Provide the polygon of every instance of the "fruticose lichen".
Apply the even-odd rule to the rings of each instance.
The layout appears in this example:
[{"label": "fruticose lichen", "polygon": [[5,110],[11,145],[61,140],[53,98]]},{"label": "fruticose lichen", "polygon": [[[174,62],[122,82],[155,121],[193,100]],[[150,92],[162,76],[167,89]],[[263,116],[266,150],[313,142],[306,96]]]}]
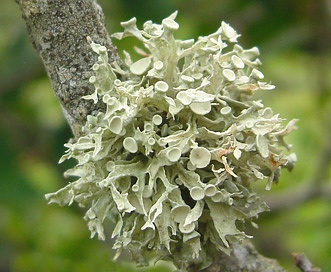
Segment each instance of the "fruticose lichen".
[{"label": "fruticose lichen", "polygon": [[142,266],[159,259],[172,260],[178,268],[184,270],[191,263],[200,263],[202,268],[209,265],[216,251],[230,252],[232,243],[249,237],[244,231],[244,222],[251,221],[268,208],[250,188],[251,182],[267,179],[267,190],[279,179],[281,167],[290,167],[295,159],[293,154],[286,156],[284,152],[290,148],[282,139],[295,128],[295,119],[283,127],[283,120],[268,107],[253,99],[253,93],[258,90],[272,90],[274,86],[262,81],[264,75],[258,69],[261,64],[258,58],[260,51],[256,48],[245,50],[237,43],[238,33],[224,21],[215,33],[197,40],[176,40],[173,34],[180,26],[175,22],[176,12],[158,24],[147,21],[141,31],[137,27],[135,18],[123,23],[124,32],[113,34],[114,38],[120,39],[130,36],[136,37],[145,48],[137,50],[144,56],[135,62],[125,51],[124,65],[108,64],[107,48],[90,41],[91,47],[99,56],[93,67],[95,74],[89,80],[95,87],[95,92],[83,99],[102,100],[106,107],[105,111],[88,117],[85,125],[82,129],[83,136],[74,143],[66,143],[67,151],[59,162],[75,157],[78,165],[66,172],[65,176],[74,176],[79,178],[55,193],[46,194],[47,201],[65,205],[75,202],[87,209],[85,216],[92,238],[96,233],[101,240],[105,239],[103,223],[107,217],[115,223],[111,237],[116,240],[113,246],[119,256],[123,249],[128,249],[137,263]]}]

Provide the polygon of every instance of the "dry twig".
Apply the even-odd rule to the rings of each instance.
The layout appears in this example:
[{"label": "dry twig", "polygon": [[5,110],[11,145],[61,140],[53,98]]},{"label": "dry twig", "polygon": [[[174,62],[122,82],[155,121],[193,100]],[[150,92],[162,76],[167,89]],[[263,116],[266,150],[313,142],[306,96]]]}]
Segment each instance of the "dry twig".
[{"label": "dry twig", "polygon": [[314,267],[314,266],[305,255],[306,254],[300,253],[292,253],[292,257],[294,258],[296,266],[303,272],[319,272],[321,271],[320,268]]}]

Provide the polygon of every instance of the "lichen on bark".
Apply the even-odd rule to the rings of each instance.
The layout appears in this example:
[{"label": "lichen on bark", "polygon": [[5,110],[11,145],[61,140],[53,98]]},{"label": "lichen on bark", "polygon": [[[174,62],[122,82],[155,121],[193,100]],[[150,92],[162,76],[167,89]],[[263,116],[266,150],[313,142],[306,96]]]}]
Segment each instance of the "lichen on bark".
[{"label": "lichen on bark", "polygon": [[[32,42],[42,59],[56,95],[60,102],[66,118],[76,137],[81,136],[81,129],[85,123],[87,116],[99,111],[103,106],[99,103],[95,104],[90,100],[80,99],[92,93],[94,88],[88,80],[93,74],[91,68],[97,57],[90,49],[85,37],[90,36],[94,42],[104,45],[107,49],[110,57],[109,62],[121,62],[116,49],[112,44],[105,27],[102,10],[94,0],[79,0],[75,1],[53,0],[15,0],[20,6]],[[256,251],[249,241],[244,243],[235,245],[232,254],[228,256],[221,253],[216,261],[204,271],[286,271],[279,266],[278,262],[265,258]],[[191,266],[188,271],[198,271],[196,267]]]}]

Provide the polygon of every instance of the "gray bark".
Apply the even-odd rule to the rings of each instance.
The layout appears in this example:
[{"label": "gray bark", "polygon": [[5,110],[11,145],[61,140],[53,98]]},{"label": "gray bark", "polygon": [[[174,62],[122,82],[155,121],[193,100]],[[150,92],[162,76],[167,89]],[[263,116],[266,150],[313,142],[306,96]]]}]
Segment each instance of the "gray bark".
[{"label": "gray bark", "polygon": [[93,102],[82,99],[82,96],[93,93],[93,86],[87,81],[92,74],[91,67],[96,61],[97,56],[92,52],[86,38],[90,36],[94,42],[104,45],[109,50],[110,62],[120,59],[116,49],[112,43],[105,27],[103,13],[99,5],[94,0],[77,0],[73,1],[61,0],[15,0],[20,6],[32,42],[41,57],[55,93],[61,105],[66,118],[73,132],[76,137],[80,135],[81,128],[84,124],[87,116],[103,105],[94,105]]},{"label": "gray bark", "polygon": [[[16,0],[20,7],[32,42],[42,59],[56,95],[60,102],[67,120],[73,131],[74,135],[78,137],[88,115],[99,109],[100,105],[85,100],[80,97],[93,93],[93,87],[88,80],[92,74],[91,67],[97,60],[89,46],[85,37],[90,36],[92,40],[105,46],[109,49],[110,62],[120,59],[105,28],[102,10],[94,0]],[[231,257],[220,253],[217,259],[205,272],[236,271],[252,271],[282,272],[286,271],[276,261],[264,257],[258,253],[250,242],[234,245]],[[199,271],[196,267],[192,266],[189,271]]]},{"label": "gray bark", "polygon": [[[206,272],[268,272],[286,272],[286,270],[280,266],[278,262],[275,260],[267,258],[257,252],[252,243],[248,239],[245,242],[232,245],[232,252],[230,256],[223,253],[219,254],[212,265],[201,271]],[[191,266],[190,272],[195,272],[200,271]]]}]

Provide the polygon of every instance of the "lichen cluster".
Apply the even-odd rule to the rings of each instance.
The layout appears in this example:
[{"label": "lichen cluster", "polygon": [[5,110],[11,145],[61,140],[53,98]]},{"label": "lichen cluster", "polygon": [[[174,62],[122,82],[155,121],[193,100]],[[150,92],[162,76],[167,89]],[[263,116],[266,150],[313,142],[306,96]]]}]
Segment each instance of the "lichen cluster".
[{"label": "lichen cluster", "polygon": [[120,254],[123,249],[130,250],[135,261],[142,266],[155,259],[170,259],[182,270],[193,261],[207,266],[216,250],[231,252],[231,243],[247,238],[242,223],[253,219],[268,208],[249,187],[253,181],[267,179],[267,189],[279,178],[281,168],[291,165],[293,157],[284,155],[289,146],[282,139],[295,128],[295,120],[284,127],[281,119],[259,101],[253,99],[254,90],[273,90],[274,86],[262,81],[264,75],[257,69],[260,65],[258,48],[246,50],[237,44],[238,33],[224,21],[215,33],[197,40],[176,40],[172,34],[178,29],[175,13],[158,24],[147,21],[141,31],[137,28],[135,18],[122,24],[124,32],[112,35],[118,39],[133,35],[145,46],[137,51],[143,56],[135,62],[126,51],[124,63],[121,67],[117,63],[109,64],[106,48],[91,41],[91,47],[99,56],[93,67],[95,74],[89,80],[95,87],[95,92],[83,98],[103,101],[107,110],[88,117],[82,130],[83,136],[73,143],[66,143],[67,151],[60,161],[72,158],[77,159],[77,165],[66,172],[66,176],[74,176],[79,178],[55,193],[46,195],[47,201],[65,205],[75,202],[88,209],[85,216],[92,236],[97,234],[100,239],[105,239],[103,222],[108,217],[115,223],[111,236],[116,239],[113,247]]}]

